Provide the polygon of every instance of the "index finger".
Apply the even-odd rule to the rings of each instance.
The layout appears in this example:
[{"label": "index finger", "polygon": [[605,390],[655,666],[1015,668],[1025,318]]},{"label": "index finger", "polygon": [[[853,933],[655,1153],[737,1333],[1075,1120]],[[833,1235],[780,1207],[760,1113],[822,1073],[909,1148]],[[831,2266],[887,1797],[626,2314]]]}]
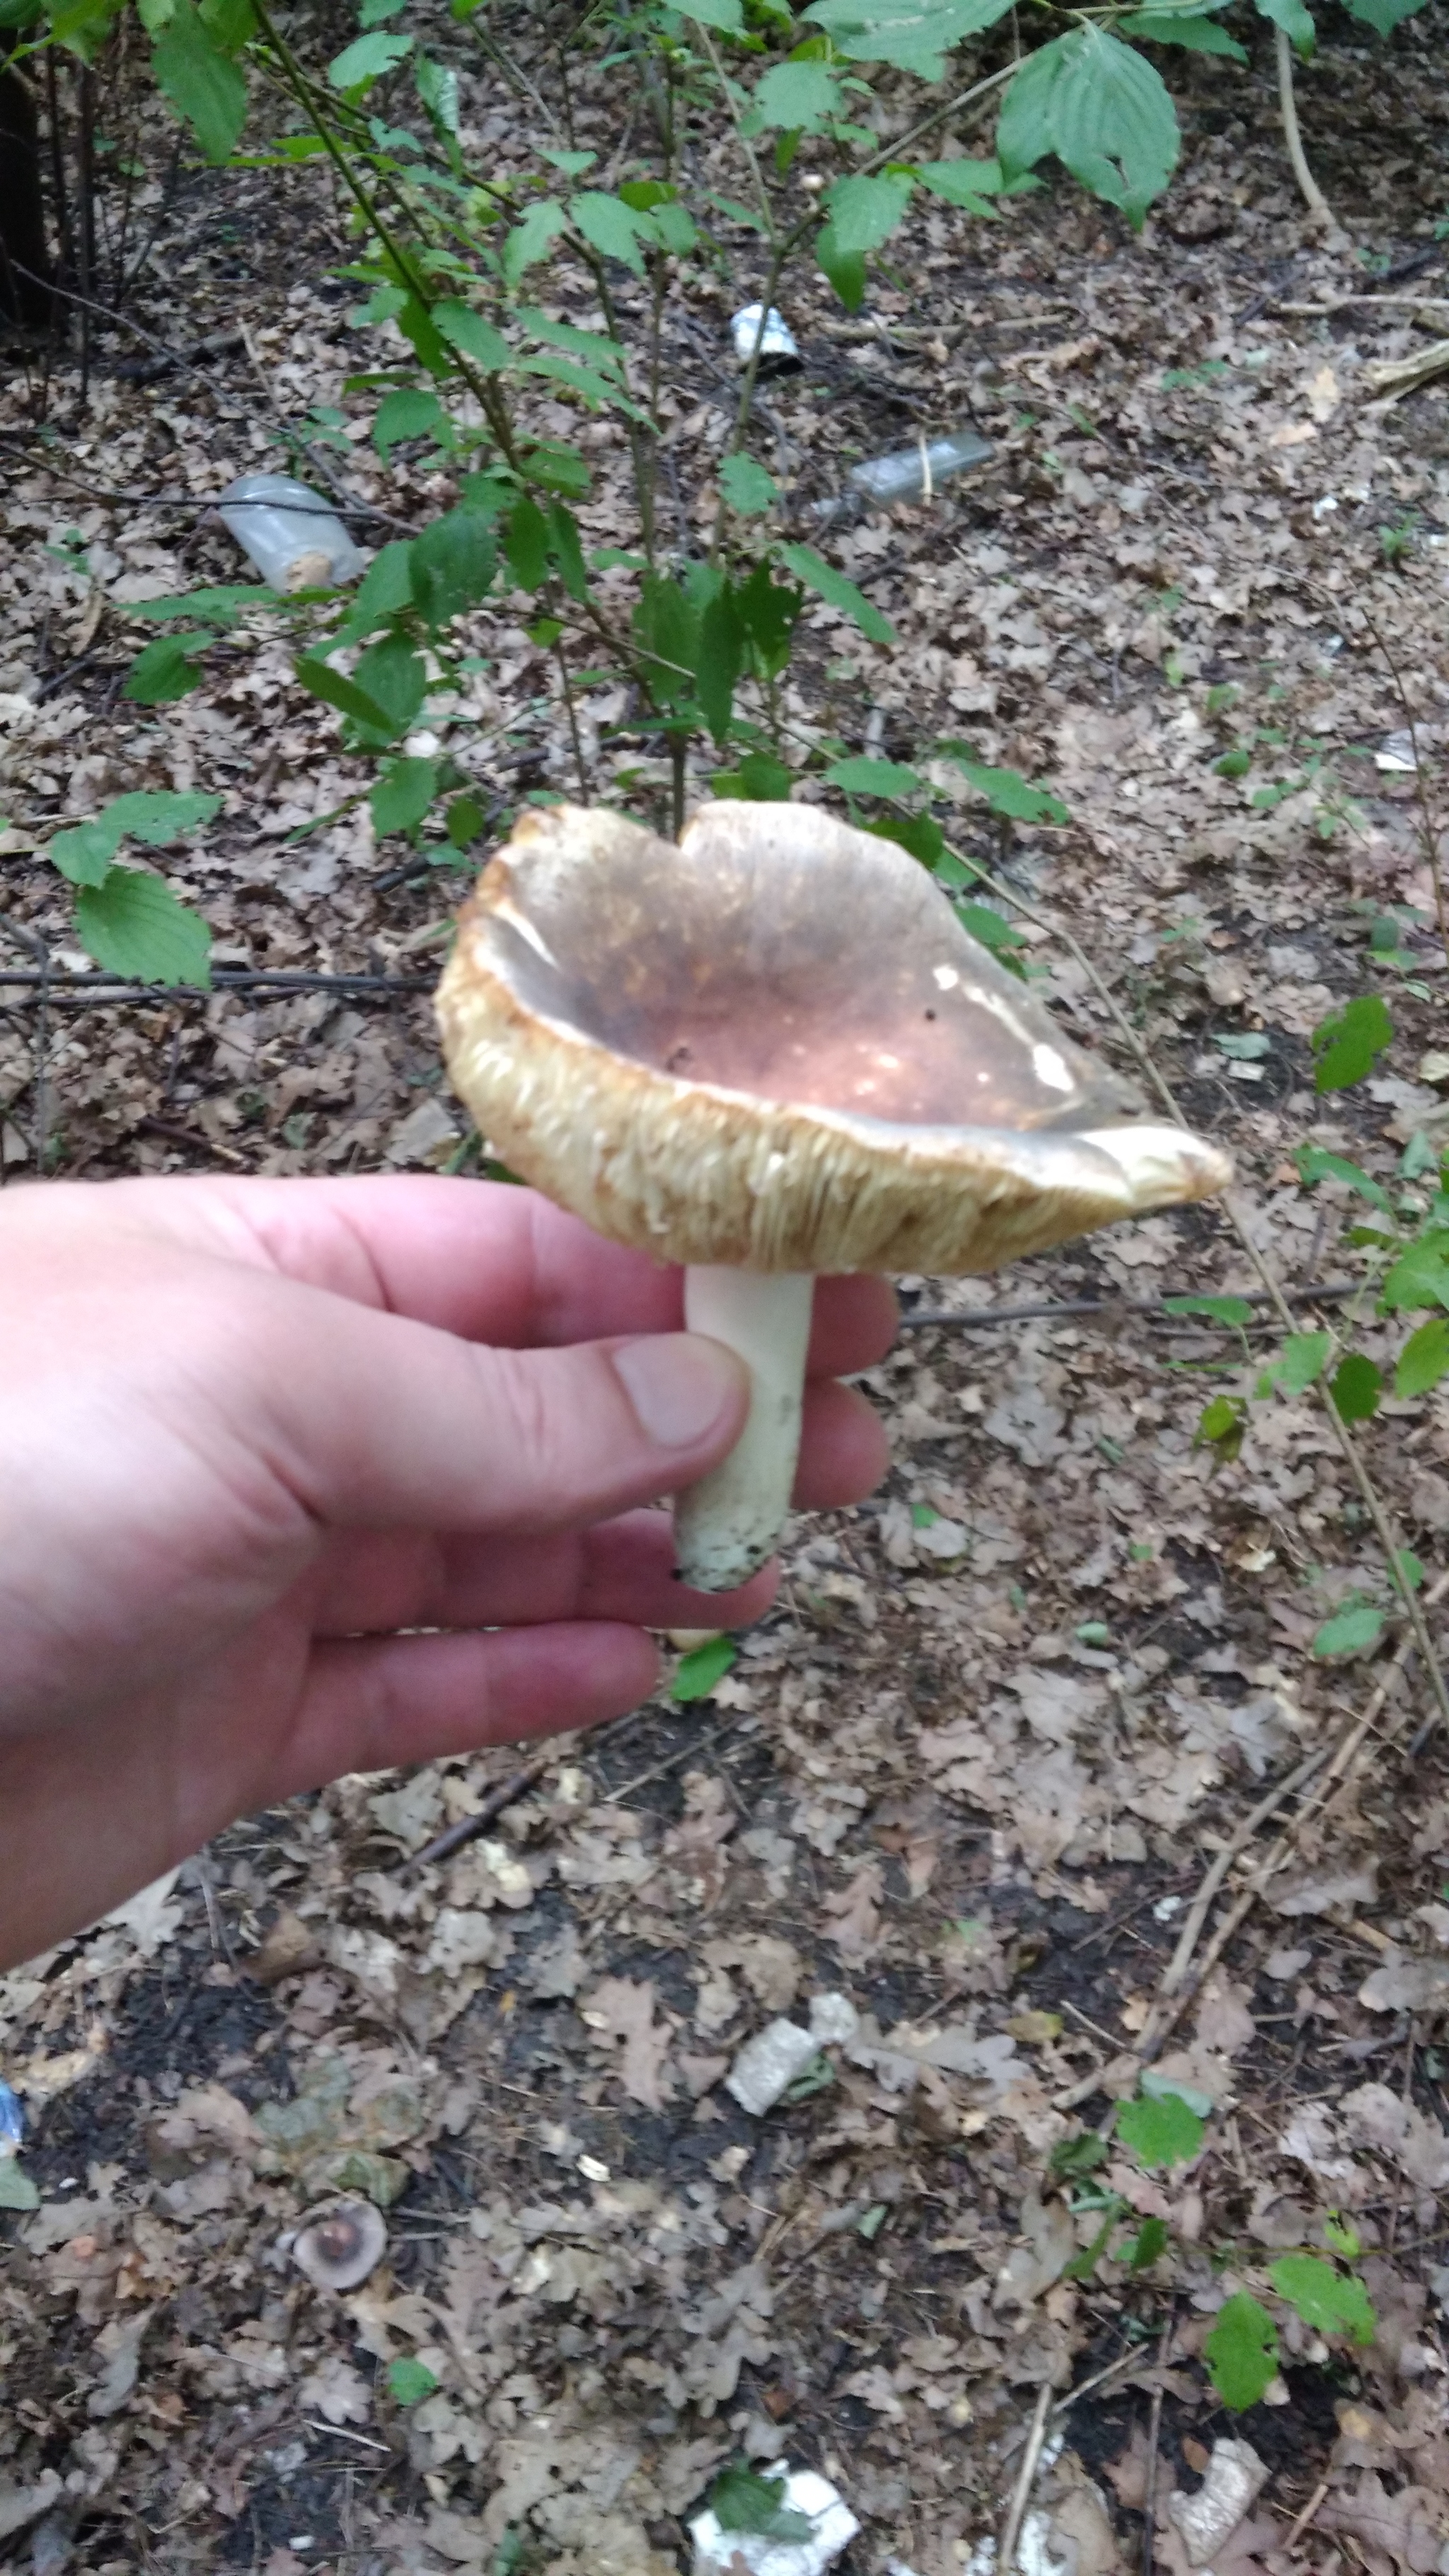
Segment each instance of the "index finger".
[{"label": "index finger", "polygon": [[[476,1341],[512,1348],[554,1347],[626,1333],[678,1331],[683,1323],[682,1271],[606,1240],[529,1188],[439,1176],[371,1175],[334,1179],[172,1178],[109,1184],[104,1204],[191,1244]],[[897,1319],[894,1294],[885,1280],[859,1276],[818,1281],[808,1367],[812,1375],[847,1375],[870,1366],[889,1349]]]}]

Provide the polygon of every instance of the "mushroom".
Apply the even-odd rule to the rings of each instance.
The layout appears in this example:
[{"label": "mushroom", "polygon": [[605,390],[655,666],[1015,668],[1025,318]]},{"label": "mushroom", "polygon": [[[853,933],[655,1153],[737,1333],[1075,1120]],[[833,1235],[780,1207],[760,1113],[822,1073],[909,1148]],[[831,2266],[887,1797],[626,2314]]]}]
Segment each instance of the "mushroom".
[{"label": "mushroom", "polygon": [[358,2287],[375,2269],[387,2246],[387,2229],[382,2215],[372,2203],[361,2201],[343,2201],[314,2217],[295,2239],[292,2248],[293,2260],[314,2286],[338,2293]]},{"label": "mushroom", "polygon": [[614,812],[563,805],[525,812],[465,906],[437,1002],[449,1074],[479,1126],[515,1170],[607,1237],[686,1266],[685,1323],[735,1349],[751,1370],[752,1402],[740,1442],[721,1466],[675,1501],[679,1572],[708,1592],[735,1587],[769,1558],[784,1521],[794,1476],[814,1275],[821,1271],[983,1272],[1112,1221],[1221,1190],[1231,1169],[1214,1147],[1148,1113],[1137,1093],[1075,1049],[1039,1001],[967,934],[940,888],[900,847],[809,806],[718,801],[700,809],[676,847]]}]

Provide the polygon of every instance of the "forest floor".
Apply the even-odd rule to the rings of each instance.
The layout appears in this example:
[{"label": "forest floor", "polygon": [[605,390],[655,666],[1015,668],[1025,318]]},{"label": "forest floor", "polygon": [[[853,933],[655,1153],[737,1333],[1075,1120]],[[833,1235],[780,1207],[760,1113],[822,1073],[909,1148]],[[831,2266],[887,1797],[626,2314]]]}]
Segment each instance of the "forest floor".
[{"label": "forest floor", "polygon": [[[1265,2482],[1213,2562],[1220,2576],[1448,2567],[1449,1749],[1412,1653],[1315,1658],[1311,1639],[1336,1602],[1384,1590],[1373,1533],[1330,1425],[1306,1394],[1259,1405],[1235,1464],[1193,1441],[1234,1339],[1144,1300],[1257,1288],[1243,1237],[1213,1208],[1157,1217],[980,1282],[903,1281],[907,1328],[871,1384],[893,1433],[891,1479],[871,1505],[792,1524],[781,1598],[705,1703],[658,1702],[557,1756],[452,1860],[415,1856],[510,1776],[506,1752],[341,1784],[238,1827],[115,1919],[0,1981],[0,2070],[24,2100],[37,2210],[0,2220],[0,2561],[6,2571],[528,2569],[662,2576],[687,2564],[686,2518],[732,2455],[822,2468],[861,2520],[841,2576],[982,2574],[1035,2429],[1044,2437],[1019,2564],[1031,2576],[1190,2565],[1179,2512],[1225,2437],[1250,2444]],[[1272,114],[1271,66],[1180,57],[1185,167],[1139,238],[1058,179],[987,227],[940,209],[920,274],[845,322],[818,276],[788,293],[803,370],[768,387],[757,435],[802,524],[850,459],[975,421],[994,460],[932,501],[830,530],[827,550],[896,622],[896,648],[867,647],[817,610],[795,711],[889,757],[948,731],[1051,786],[1072,820],[998,834],[963,789],[958,832],[1039,915],[1022,932],[1067,1027],[1130,1071],[1123,1021],[1237,1168],[1241,1226],[1298,1301],[1352,1273],[1347,1192],[1300,1182],[1302,1142],[1350,1153],[1392,1190],[1410,1137],[1445,1138],[1443,990],[1415,775],[1378,762],[1411,709],[1426,774],[1449,746],[1449,399],[1435,387],[1376,404],[1364,369],[1413,349],[1445,303],[1443,20],[1433,8],[1382,49],[1336,50],[1301,85],[1315,167],[1351,238],[1328,246],[1302,218]],[[240,469],[310,463],[350,496],[362,538],[435,512],[446,483],[366,445],[337,211],[316,172],[190,172],[165,200],[157,139],[153,253],[122,324],[97,324],[89,383],[16,365],[5,398],[0,1104],[7,1185],[142,1172],[441,1169],[468,1134],[440,1073],[427,989],[460,881],[398,840],[374,849],[364,806],[298,837],[366,782],[327,711],[297,695],[281,642],[224,649],[197,695],[145,712],[119,694],[137,639],[122,603],[242,574],[208,501]],[[224,812],[167,874],[212,923],[223,973],[355,980],[95,1001],[45,840],[123,788],[221,787]],[[1378,2330],[1362,2349],[1279,2311],[1280,2372],[1263,2402],[1230,2417],[1199,2358],[1216,2310],[1286,2248],[1342,2246],[1350,2228]],[[1213,2109],[1196,2159],[1151,2175],[1115,2147],[1095,2178],[1168,2231],[1155,2260],[1076,2262],[1100,2223],[1052,2177],[1052,2152],[1131,2093],[1145,2052]],[[493,622],[459,754],[498,813],[573,774],[549,667],[521,627]],[[671,305],[667,351],[673,501],[688,539],[735,394],[725,324],[758,283],[741,264]],[[1442,1391],[1360,1428],[1361,1454],[1435,1586],[1449,1524],[1449,1409]],[[753,2118],[722,2081],[752,2031],[843,1992],[858,2018],[796,2100]],[[304,2213],[338,2186],[387,2202],[386,2260],[351,2294],[314,2289],[289,2253]],[[1390,999],[1396,1040],[1367,1085],[1319,1097],[1308,1038],[1333,1004],[1369,988]],[[658,820],[663,775],[602,694],[583,710],[592,791]],[[518,110],[465,69],[465,129],[503,158],[529,149]],[[599,424],[591,539],[623,527],[623,445]],[[1354,1760],[1248,1825],[1277,1784],[1368,1716]],[[1163,1979],[1216,1862],[1228,1869],[1167,2022]],[[1214,1927],[1288,1825],[1290,1844],[1204,1977]],[[603,75],[577,121],[611,148],[620,114]],[[1368,959],[1373,923],[1392,916],[1398,962]],[[1235,740],[1254,744],[1243,778],[1212,765]]]}]

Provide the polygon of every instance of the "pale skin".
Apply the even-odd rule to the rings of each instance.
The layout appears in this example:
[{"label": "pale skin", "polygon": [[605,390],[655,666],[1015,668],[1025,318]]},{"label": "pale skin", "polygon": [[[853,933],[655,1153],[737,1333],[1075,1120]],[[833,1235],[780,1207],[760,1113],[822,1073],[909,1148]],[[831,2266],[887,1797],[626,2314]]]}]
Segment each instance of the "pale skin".
[{"label": "pale skin", "polygon": [[[337,1181],[168,1180],[13,1188],[0,1207],[0,1967],[33,1956],[86,1926],[234,1821],[339,1776],[585,1726],[635,1707],[655,1686],[660,1658],[650,1628],[745,1625],[769,1605],[772,1569],[729,1595],[699,1595],[675,1581],[668,1514],[639,1507],[696,1479],[731,1449],[748,1400],[742,1365],[718,1343],[682,1332],[682,1274],[611,1246],[528,1191],[444,1179],[384,1177]],[[884,1282],[861,1278],[818,1283],[797,1501],[811,1507],[860,1499],[884,1471],[884,1436],[865,1398],[837,1381],[884,1355],[895,1309]]]}]

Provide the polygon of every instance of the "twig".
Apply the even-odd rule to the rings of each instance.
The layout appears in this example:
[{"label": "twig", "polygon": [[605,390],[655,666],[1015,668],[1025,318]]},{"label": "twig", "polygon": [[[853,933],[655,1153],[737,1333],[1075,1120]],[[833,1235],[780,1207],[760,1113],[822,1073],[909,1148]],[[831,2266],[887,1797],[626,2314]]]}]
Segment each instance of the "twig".
[{"label": "twig", "polygon": [[414,1870],[441,1862],[481,1835],[502,1812],[527,1793],[558,1756],[552,1751],[519,1769],[485,1796],[478,1810],[460,1819],[424,1847],[407,1865]]},{"label": "twig", "polygon": [[433,977],[399,977],[378,973],[333,973],[305,970],[216,970],[210,988],[187,985],[165,985],[88,971],[35,971],[0,967],[0,990],[13,986],[73,994],[108,1001],[135,995],[154,1001],[170,999],[209,999],[212,992],[254,990],[285,992],[333,990],[350,994],[400,995],[432,991]]},{"label": "twig", "polygon": [[1140,2364],[1141,2351],[1129,2349],[1083,2382],[1066,2392],[1052,2409],[1053,2419],[1059,2418],[1081,2399],[1127,2369]]},{"label": "twig", "polygon": [[1329,2491],[1331,2479],[1325,2476],[1317,2486],[1280,2543],[1275,2545],[1274,2557],[1286,2556],[1314,2519]]},{"label": "twig", "polygon": [[1144,2485],[1141,2576],[1152,2576],[1155,2536],[1157,2475],[1164,2376],[1175,2319],[1170,2311],[1159,2342],[1157,2379],[1153,2392],[1149,2425]]},{"label": "twig", "polygon": [[1274,27],[1280,108],[1285,139],[1294,176],[1307,205],[1316,218],[1328,228],[1338,229],[1333,213],[1316,182],[1306,160],[1298,121],[1291,44],[1283,27]]},{"label": "twig", "polygon": [[996,2576],[1014,2576],[1020,2535],[1045,2438],[1046,2425],[1052,2399],[1051,2383],[1046,2379],[1040,2388],[1021,2466],[1000,2540],[996,2563]]},{"label": "twig", "polygon": [[1320,1746],[1254,1806],[1216,1856],[1203,1879],[1185,1919],[1179,1939],[1158,1987],[1159,1998],[1175,1995],[1186,1975],[1209,1909],[1235,1858],[1247,1846],[1260,1826],[1268,1820],[1286,1800],[1308,1782],[1329,1758],[1329,1748]]}]

